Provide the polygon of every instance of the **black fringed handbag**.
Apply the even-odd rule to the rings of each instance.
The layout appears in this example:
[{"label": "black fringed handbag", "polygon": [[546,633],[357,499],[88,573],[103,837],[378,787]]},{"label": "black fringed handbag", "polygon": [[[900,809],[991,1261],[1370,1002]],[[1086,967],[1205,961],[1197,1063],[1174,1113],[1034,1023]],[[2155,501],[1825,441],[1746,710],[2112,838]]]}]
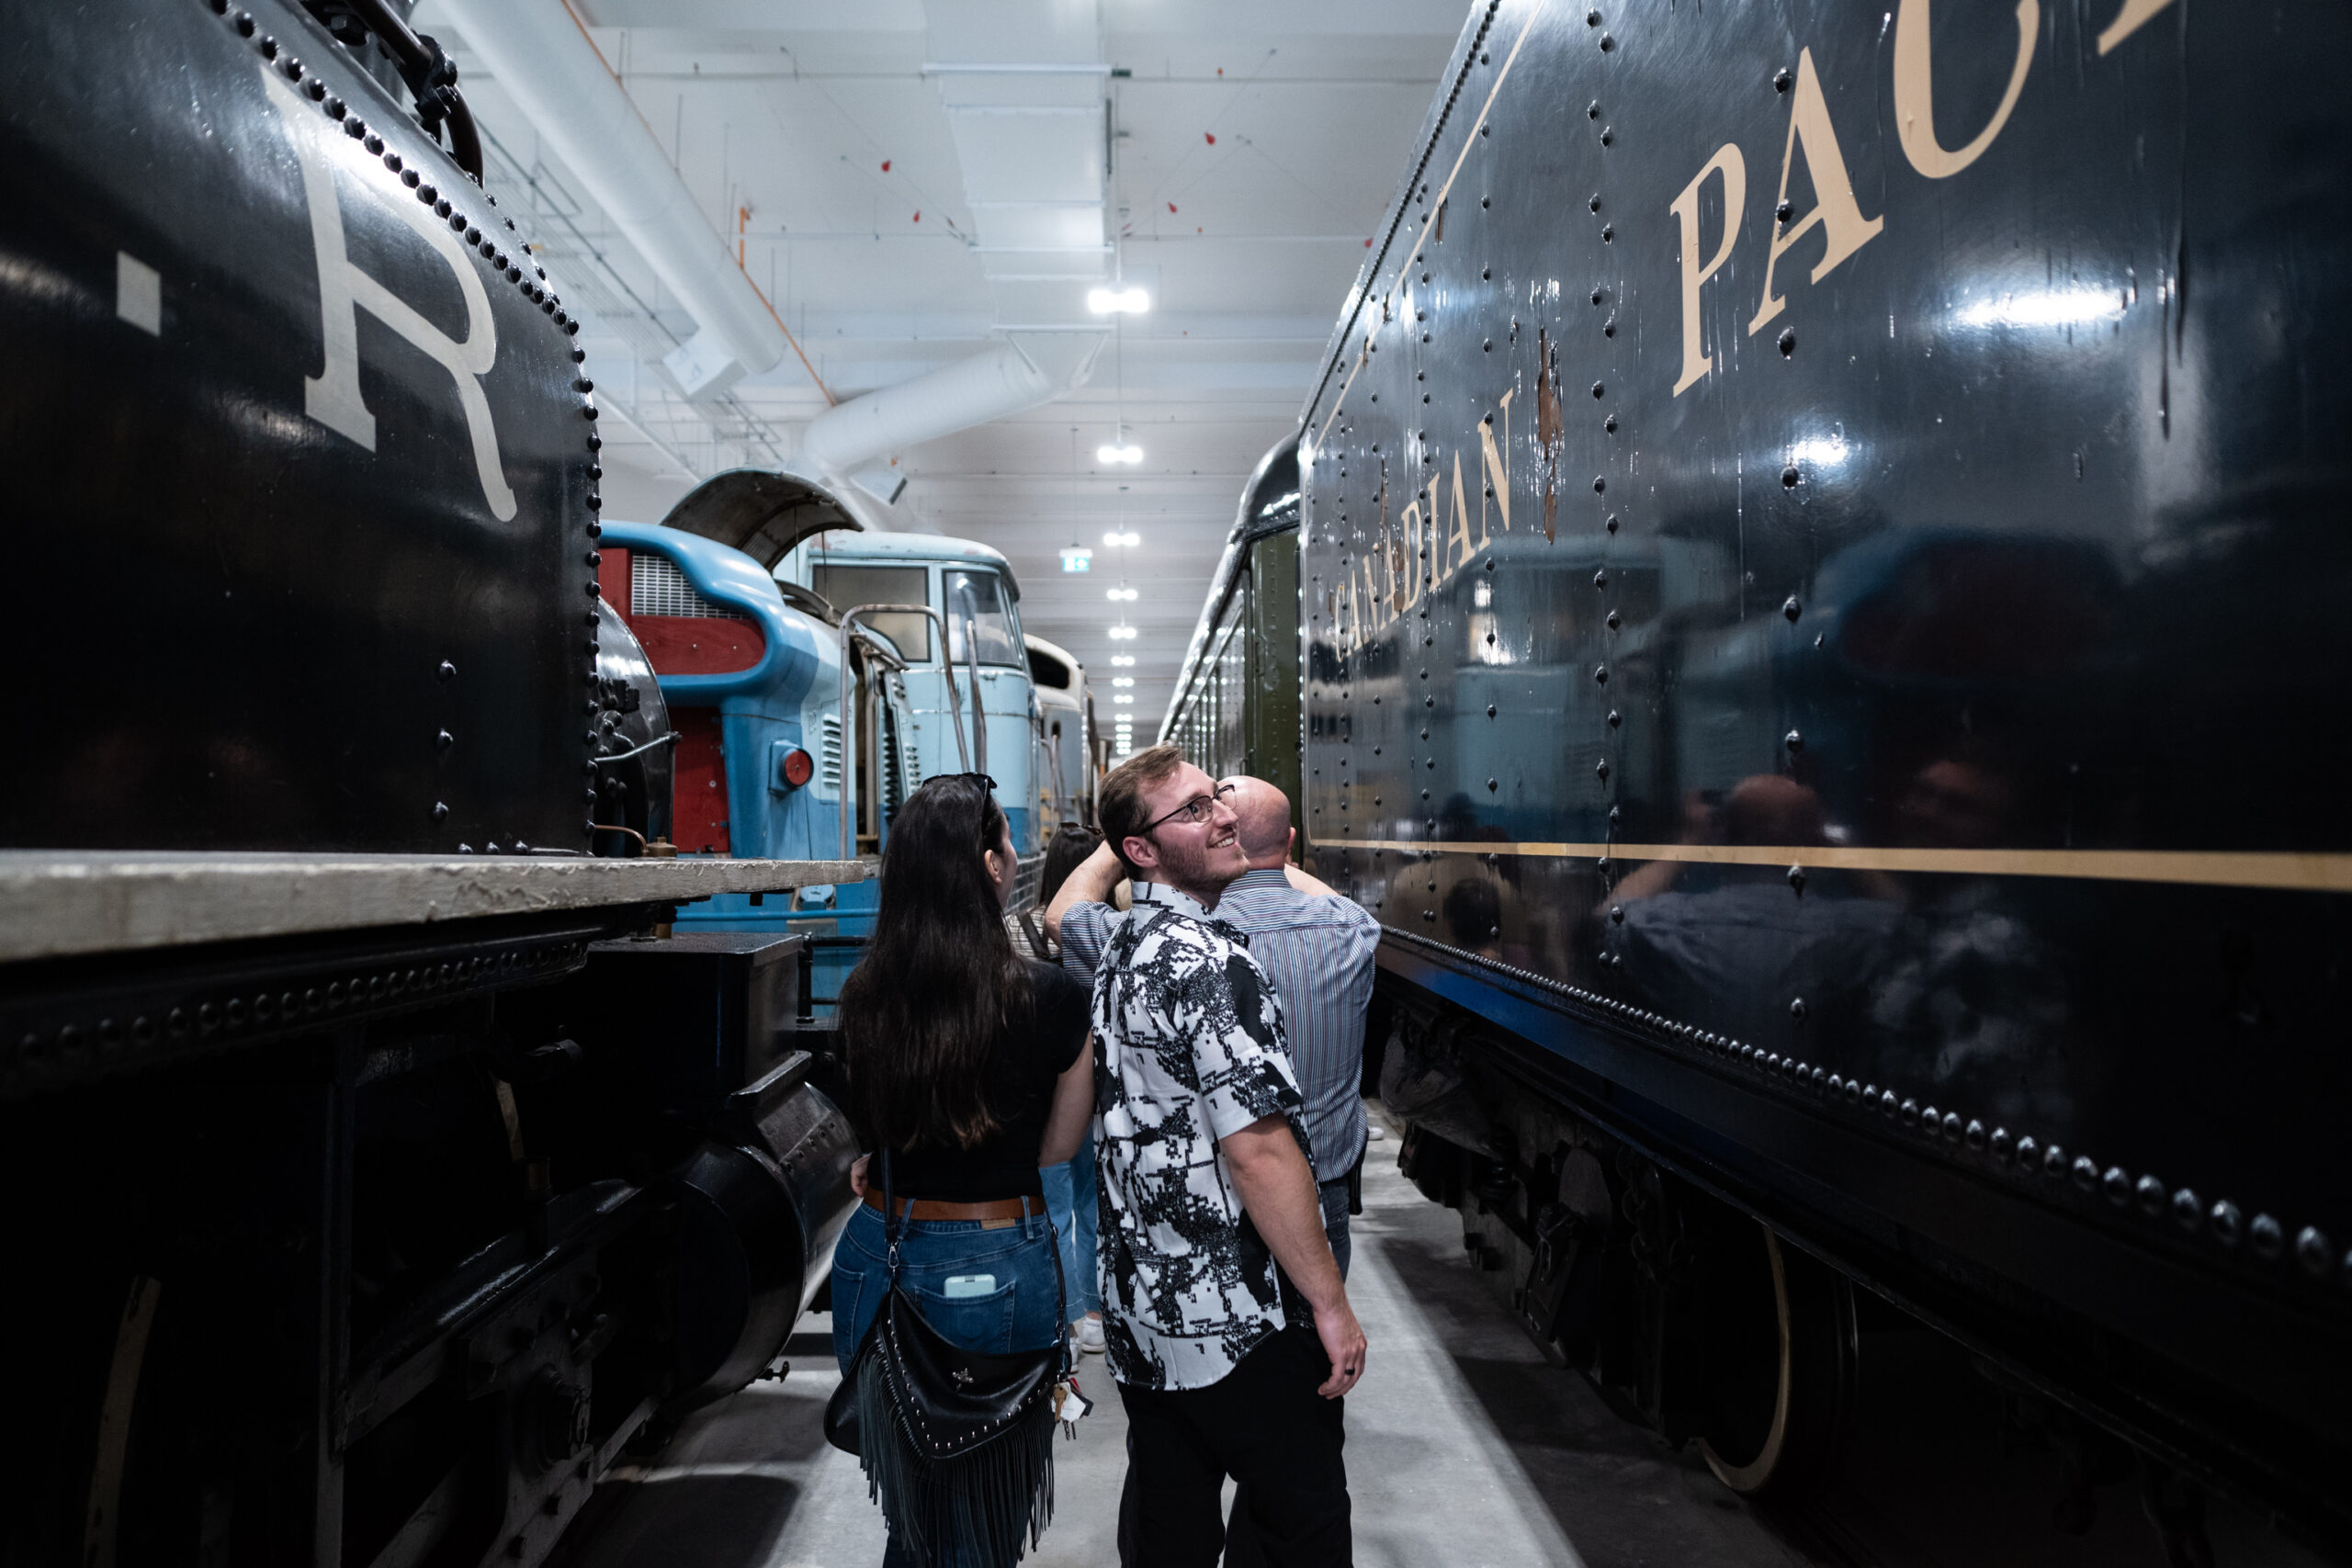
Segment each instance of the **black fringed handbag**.
[{"label": "black fringed handbag", "polygon": [[[968,1351],[954,1346],[926,1322],[915,1302],[899,1287],[900,1218],[892,1201],[888,1150],[881,1158],[888,1278],[888,1292],[825,1413],[825,1436],[833,1445],[857,1455],[890,1528],[922,1562],[937,1562],[949,1542],[968,1542],[978,1561],[1009,1563],[1036,1543],[1054,1509],[1052,1438],[1058,1412],[1057,1389],[1070,1371],[1066,1329],[1050,1348],[1000,1354]],[[1062,1313],[1067,1313],[1067,1285],[1049,1222]]]}]

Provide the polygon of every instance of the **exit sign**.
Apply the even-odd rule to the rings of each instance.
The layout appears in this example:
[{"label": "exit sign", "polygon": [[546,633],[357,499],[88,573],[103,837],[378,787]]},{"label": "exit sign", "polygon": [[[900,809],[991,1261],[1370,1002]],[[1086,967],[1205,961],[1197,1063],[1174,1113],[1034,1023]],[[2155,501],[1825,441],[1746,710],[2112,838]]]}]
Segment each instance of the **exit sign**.
[{"label": "exit sign", "polygon": [[1087,548],[1073,547],[1060,550],[1061,570],[1066,573],[1087,573],[1091,571],[1091,552]]}]

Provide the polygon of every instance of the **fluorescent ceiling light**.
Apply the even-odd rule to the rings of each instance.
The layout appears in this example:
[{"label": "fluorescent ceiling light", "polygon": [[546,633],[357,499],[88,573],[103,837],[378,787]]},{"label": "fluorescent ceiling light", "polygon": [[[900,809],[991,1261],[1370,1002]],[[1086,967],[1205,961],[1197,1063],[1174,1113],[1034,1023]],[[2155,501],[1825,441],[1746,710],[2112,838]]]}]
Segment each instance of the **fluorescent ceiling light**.
[{"label": "fluorescent ceiling light", "polygon": [[1144,455],[1142,447],[1130,442],[1124,442],[1119,444],[1107,444],[1098,446],[1096,456],[1099,462],[1111,465],[1129,465],[1139,464]]},{"label": "fluorescent ceiling light", "polygon": [[1136,635],[1136,628],[1123,625],[1108,628],[1108,634],[1113,639],[1125,640],[1133,639]]},{"label": "fluorescent ceiling light", "polygon": [[1135,678],[1127,676],[1113,677],[1112,683],[1114,688],[1122,688],[1132,687],[1135,683]]},{"label": "fluorescent ceiling light", "polygon": [[1116,602],[1133,602],[1138,598],[1138,591],[1127,586],[1122,585],[1106,591],[1106,599]]},{"label": "fluorescent ceiling light", "polygon": [[1132,704],[1136,698],[1130,694],[1114,694],[1113,700],[1114,704]]},{"label": "fluorescent ceiling light", "polygon": [[1139,287],[1118,288],[1098,287],[1088,291],[1087,301],[1090,310],[1098,314],[1126,313],[1146,313],[1150,308],[1150,299],[1146,290]]},{"label": "fluorescent ceiling light", "polygon": [[1134,656],[1125,655],[1112,656],[1110,662],[1115,667],[1126,667],[1133,666],[1136,662]]},{"label": "fluorescent ceiling light", "polygon": [[1105,534],[1102,539],[1105,547],[1133,547],[1140,546],[1139,533],[1113,531]]}]

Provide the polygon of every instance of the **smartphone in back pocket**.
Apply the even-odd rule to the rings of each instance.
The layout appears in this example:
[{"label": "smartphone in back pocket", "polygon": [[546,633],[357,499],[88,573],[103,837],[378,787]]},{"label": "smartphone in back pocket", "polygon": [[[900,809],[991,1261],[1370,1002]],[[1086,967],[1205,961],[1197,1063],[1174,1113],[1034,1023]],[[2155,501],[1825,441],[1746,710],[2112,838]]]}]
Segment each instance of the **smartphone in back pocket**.
[{"label": "smartphone in back pocket", "polygon": [[991,1274],[983,1273],[949,1277],[944,1280],[944,1294],[948,1299],[985,1296],[993,1292],[996,1288],[996,1278]]}]

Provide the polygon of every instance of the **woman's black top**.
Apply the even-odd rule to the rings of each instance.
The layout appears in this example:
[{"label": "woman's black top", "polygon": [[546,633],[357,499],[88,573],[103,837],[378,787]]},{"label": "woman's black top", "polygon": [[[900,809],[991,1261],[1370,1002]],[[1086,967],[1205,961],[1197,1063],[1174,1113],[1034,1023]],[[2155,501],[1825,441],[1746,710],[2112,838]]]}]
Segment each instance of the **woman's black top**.
[{"label": "woman's black top", "polygon": [[[1016,1010],[991,1050],[992,1071],[988,1091],[997,1130],[975,1148],[929,1144],[891,1156],[892,1194],[960,1203],[1042,1194],[1038,1160],[1057,1077],[1078,1059],[1091,1027],[1090,988],[1058,968],[1023,959],[1031,981],[1029,1004]],[[879,1191],[882,1175],[877,1159],[869,1168],[869,1185]]]}]

